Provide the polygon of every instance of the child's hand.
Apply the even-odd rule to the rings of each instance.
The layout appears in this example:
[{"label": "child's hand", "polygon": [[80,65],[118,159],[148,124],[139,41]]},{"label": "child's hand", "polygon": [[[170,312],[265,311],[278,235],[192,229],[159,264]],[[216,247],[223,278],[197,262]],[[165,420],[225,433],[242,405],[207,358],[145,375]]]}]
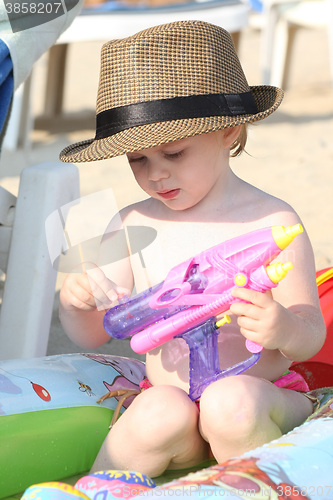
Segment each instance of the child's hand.
[{"label": "child's hand", "polygon": [[95,265],[90,263],[85,263],[84,265],[86,272],[82,273],[70,273],[66,278],[61,290],[61,301],[64,308],[68,310],[77,309],[85,311],[91,311],[96,309],[101,310],[107,309],[111,307],[113,303],[123,296],[130,294],[129,290],[117,286],[113,281],[109,280],[101,269]]},{"label": "child's hand", "polygon": [[245,302],[235,302],[230,307],[231,313],[238,316],[237,322],[240,328],[240,332],[248,339],[255,342],[268,349],[282,349],[287,342],[288,331],[290,334],[290,324],[288,327],[288,321],[292,321],[292,314],[280,304],[274,300],[270,292],[263,293],[244,288],[234,288],[231,294]]}]

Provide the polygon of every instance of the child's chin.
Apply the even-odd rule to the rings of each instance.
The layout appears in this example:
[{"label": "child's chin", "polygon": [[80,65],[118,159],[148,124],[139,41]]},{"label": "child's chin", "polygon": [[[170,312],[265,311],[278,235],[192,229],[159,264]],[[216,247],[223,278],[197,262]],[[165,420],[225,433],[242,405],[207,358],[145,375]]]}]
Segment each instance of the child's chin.
[{"label": "child's chin", "polygon": [[164,205],[168,207],[170,209],[174,211],[184,211],[192,209],[196,204],[193,204],[182,202],[178,200],[168,200],[167,202],[163,201]]}]

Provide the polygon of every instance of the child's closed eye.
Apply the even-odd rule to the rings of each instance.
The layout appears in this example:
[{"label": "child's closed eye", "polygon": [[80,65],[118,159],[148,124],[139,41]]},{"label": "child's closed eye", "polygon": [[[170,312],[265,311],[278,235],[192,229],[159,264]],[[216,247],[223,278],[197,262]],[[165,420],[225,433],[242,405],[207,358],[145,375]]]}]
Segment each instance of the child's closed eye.
[{"label": "child's closed eye", "polygon": [[164,154],[165,158],[170,159],[175,159],[180,158],[183,154],[183,150],[180,150],[182,151],[178,151],[173,153],[166,153]]},{"label": "child's closed eye", "polygon": [[130,164],[135,163],[139,163],[144,161],[145,159],[145,157],[143,156],[133,157],[127,156],[128,160],[128,161]]}]

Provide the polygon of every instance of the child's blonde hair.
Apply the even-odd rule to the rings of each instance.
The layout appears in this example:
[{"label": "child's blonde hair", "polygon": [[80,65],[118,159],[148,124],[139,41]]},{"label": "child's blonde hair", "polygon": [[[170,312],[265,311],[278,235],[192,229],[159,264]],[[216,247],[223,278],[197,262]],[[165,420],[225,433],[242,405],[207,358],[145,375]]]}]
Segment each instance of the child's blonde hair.
[{"label": "child's blonde hair", "polygon": [[235,157],[240,155],[245,149],[246,144],[247,140],[247,124],[243,124],[242,126],[241,124],[240,132],[237,138],[231,146],[230,149],[231,157]]}]

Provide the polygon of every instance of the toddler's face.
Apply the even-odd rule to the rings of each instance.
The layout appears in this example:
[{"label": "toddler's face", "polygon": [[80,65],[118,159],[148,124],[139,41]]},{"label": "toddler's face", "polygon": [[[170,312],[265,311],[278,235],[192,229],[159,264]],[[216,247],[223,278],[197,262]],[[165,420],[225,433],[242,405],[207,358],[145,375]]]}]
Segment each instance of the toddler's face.
[{"label": "toddler's face", "polygon": [[136,180],[142,189],[150,196],[160,201],[173,210],[183,210],[193,207],[209,195],[228,168],[229,150],[224,143],[224,131],[218,131],[188,138],[128,154],[128,160]]}]

